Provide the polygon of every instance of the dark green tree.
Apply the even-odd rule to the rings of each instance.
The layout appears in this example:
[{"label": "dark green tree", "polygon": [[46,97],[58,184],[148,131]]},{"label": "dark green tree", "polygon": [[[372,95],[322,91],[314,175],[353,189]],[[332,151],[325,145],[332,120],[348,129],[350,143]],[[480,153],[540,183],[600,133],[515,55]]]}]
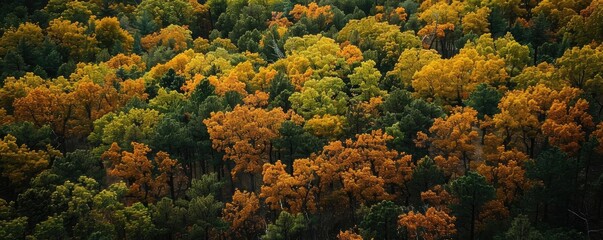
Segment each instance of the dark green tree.
[{"label": "dark green tree", "polygon": [[375,205],[371,206],[368,212],[361,221],[360,226],[363,237],[367,239],[382,239],[386,240],[395,239],[401,239],[402,235],[399,235],[397,221],[399,215],[403,213],[403,208],[390,201],[382,201]]},{"label": "dark green tree", "polygon": [[278,217],[274,223],[268,225],[266,232],[266,234],[262,236],[262,240],[287,240],[302,239],[302,234],[306,227],[306,221],[304,215],[300,213],[296,214],[291,214],[285,211],[281,211]]},{"label": "dark green tree", "polygon": [[568,208],[569,200],[576,191],[575,186],[575,179],[576,167],[575,160],[569,159],[567,154],[556,148],[550,148],[540,153],[534,161],[528,162],[527,167],[527,176],[531,179],[541,182],[543,184],[532,187],[530,194],[536,202],[537,209],[535,209],[542,221],[550,223],[557,223],[564,222],[567,215],[567,210],[561,210]]},{"label": "dark green tree", "polygon": [[483,120],[486,115],[491,117],[495,114],[499,112],[498,105],[499,102],[502,97],[502,94],[494,88],[485,83],[477,85],[476,90],[471,93],[469,97],[465,102],[466,105],[471,107],[478,111],[478,119]]},{"label": "dark green tree", "polygon": [[181,89],[182,85],[184,84],[186,80],[184,77],[177,75],[175,71],[171,67],[162,77],[159,82],[159,85],[164,88],[171,90],[175,90],[179,92],[183,92]]},{"label": "dark green tree", "polygon": [[433,159],[427,156],[425,156],[417,162],[417,166],[413,170],[412,178],[407,185],[409,189],[409,198],[411,199],[411,203],[418,205],[422,204],[420,193],[428,190],[437,185],[444,184],[446,179],[442,170],[438,168]]},{"label": "dark green tree", "polygon": [[68,153],[63,157],[57,158],[53,163],[51,170],[56,175],[61,177],[63,182],[67,180],[74,182],[77,181],[80,176],[87,176],[101,183],[106,173],[102,162],[99,157],[95,155],[88,150],[79,149]]},{"label": "dark green tree", "polygon": [[476,239],[476,231],[475,227],[477,222],[477,218],[484,204],[495,197],[495,190],[493,186],[489,185],[484,176],[472,171],[470,171],[465,175],[451,182],[448,187],[451,194],[458,199],[458,203],[452,205],[451,207],[455,216],[457,217],[457,222],[456,226],[459,231],[459,236],[464,239]]}]

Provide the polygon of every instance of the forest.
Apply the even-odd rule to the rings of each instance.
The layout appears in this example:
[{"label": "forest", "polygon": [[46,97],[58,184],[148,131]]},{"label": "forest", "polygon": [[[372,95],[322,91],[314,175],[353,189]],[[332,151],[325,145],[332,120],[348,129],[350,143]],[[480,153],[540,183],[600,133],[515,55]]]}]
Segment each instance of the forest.
[{"label": "forest", "polygon": [[603,0],[292,0],[31,0],[2,2],[0,9],[0,240],[72,239],[107,240],[247,239],[278,240],[326,239],[443,240],[546,240],[603,239]]}]

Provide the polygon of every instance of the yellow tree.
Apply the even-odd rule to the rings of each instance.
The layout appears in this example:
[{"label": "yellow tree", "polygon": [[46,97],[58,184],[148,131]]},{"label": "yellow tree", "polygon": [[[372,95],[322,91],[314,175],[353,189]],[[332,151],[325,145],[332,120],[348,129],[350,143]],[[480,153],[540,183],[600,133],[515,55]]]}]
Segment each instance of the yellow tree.
[{"label": "yellow tree", "polygon": [[427,240],[446,239],[452,237],[456,234],[455,222],[456,218],[443,211],[430,207],[423,213],[411,211],[405,214],[399,216],[398,225],[405,228],[407,231],[409,239],[419,239],[419,238]]},{"label": "yellow tree", "polygon": [[152,161],[147,157],[152,150],[144,144],[132,142],[132,152],[122,151],[120,154],[121,148],[114,142],[109,149],[101,155],[101,159],[107,162],[108,166],[107,170],[109,176],[124,180],[129,188],[129,196],[135,199],[135,201],[142,201],[146,203],[152,203],[159,199],[168,195],[173,198],[177,198],[179,193],[186,189],[188,180],[184,173],[182,168],[178,161],[170,158],[169,154],[159,151]]},{"label": "yellow tree", "polygon": [[334,15],[331,11],[331,5],[327,5],[319,7],[315,2],[308,3],[308,6],[304,6],[297,4],[294,7],[289,13],[298,22],[302,17],[306,17],[312,20],[316,20],[319,18],[324,18],[325,24],[331,23],[333,19]]},{"label": "yellow tree", "polygon": [[542,84],[550,88],[558,90],[567,85],[562,79],[559,75],[558,71],[553,64],[544,62],[534,66],[530,66],[523,69],[521,73],[511,79],[512,82],[516,84],[518,88],[522,88],[523,89],[540,84]]},{"label": "yellow tree", "polygon": [[353,232],[349,230],[345,230],[347,231],[340,231],[338,235],[337,234],[337,239],[340,240],[363,240],[362,236]]},{"label": "yellow tree", "polygon": [[77,61],[86,61],[92,58],[97,51],[98,53],[97,41],[95,37],[86,34],[87,29],[76,22],[72,22],[71,21],[58,18],[51,21],[47,29],[47,36],[54,42],[60,46],[68,50],[70,57]]},{"label": "yellow tree", "polygon": [[[541,119],[545,119],[547,113],[555,101],[562,102],[569,102],[577,99],[580,93],[579,89],[569,87],[565,87],[557,91],[540,84],[522,91],[518,90],[508,92],[501,100],[498,106],[501,112],[493,116],[494,134],[500,138],[505,149],[508,150],[515,148],[521,149],[533,157],[535,147],[539,142],[542,135],[541,130],[542,124]],[[560,105],[555,107],[559,109]]]},{"label": "yellow tree", "polygon": [[124,52],[130,52],[132,49],[134,41],[133,37],[125,30],[121,28],[119,20],[115,17],[106,17],[95,21],[95,32],[96,38],[99,44],[99,47],[108,49],[111,51],[116,51],[120,50]]},{"label": "yellow tree", "polygon": [[489,27],[489,22],[488,18],[491,11],[489,7],[482,7],[473,12],[467,13],[462,19],[462,26],[464,34],[473,33],[479,35],[490,32]]},{"label": "yellow tree", "polygon": [[374,56],[374,60],[378,60],[378,68],[383,71],[387,71],[391,70],[402,52],[407,49],[420,47],[421,41],[412,31],[408,32],[401,32],[399,26],[390,24],[378,20],[376,16],[370,16],[356,20],[350,20],[345,27],[340,30],[337,36],[337,40],[342,43],[347,42],[359,47],[364,52],[370,51]]},{"label": "yellow tree", "polygon": [[428,50],[416,48],[411,48],[413,49],[408,49],[403,52],[398,59],[398,62],[395,64],[394,69],[388,72],[387,73],[386,77],[394,79],[397,82],[401,83],[403,87],[408,88],[410,87],[412,83],[413,75],[422,68],[433,61],[440,59],[440,55],[434,50]]},{"label": "yellow tree", "polygon": [[20,43],[25,43],[27,48],[33,49],[42,47],[44,40],[44,35],[41,28],[36,24],[27,22],[19,25],[18,28],[11,28],[5,31],[0,39],[0,56],[4,56],[10,51],[16,51]]},{"label": "yellow tree", "polygon": [[297,159],[293,164],[294,173],[290,174],[285,171],[285,166],[279,161],[274,164],[265,164],[263,174],[263,185],[259,196],[264,199],[265,203],[272,209],[277,210],[285,210],[292,213],[309,212],[314,213],[317,209],[315,198],[318,190],[319,189],[311,184],[314,179],[313,175],[316,170],[316,166],[308,159]]},{"label": "yellow tree", "polygon": [[420,5],[422,11],[418,16],[419,19],[426,22],[425,26],[416,33],[423,38],[423,46],[427,48],[435,48],[440,50],[443,56],[448,57],[452,55],[452,38],[448,37],[455,29],[457,25],[459,25],[461,21],[460,17],[465,7],[465,2],[455,1],[450,2],[446,1],[438,1],[434,3],[431,1],[427,1]]},{"label": "yellow tree", "polygon": [[250,188],[253,192],[255,188],[255,177],[262,172],[262,165],[267,162],[274,163],[272,152],[272,140],[279,138],[279,130],[283,122],[291,118],[290,114],[283,112],[281,108],[276,108],[269,111],[264,109],[238,105],[230,112],[222,112],[212,113],[210,118],[204,120],[203,122],[207,127],[212,143],[213,148],[217,150],[225,153],[223,159],[233,161],[235,165],[231,172],[232,178],[236,179],[239,174],[245,173],[249,174],[251,181],[251,187]]},{"label": "yellow tree", "polygon": [[319,210],[323,211],[327,209],[345,214],[347,208],[354,208],[361,204],[367,204],[390,199],[401,198],[405,192],[405,183],[411,179],[413,165],[410,156],[387,148],[386,144],[392,137],[379,130],[366,134],[356,134],[356,140],[348,139],[344,142],[335,141],[325,146],[320,154],[313,156],[309,159],[298,159],[294,162],[292,175],[285,172],[285,166],[278,162],[274,164],[265,164],[264,169],[264,183],[261,196],[272,209],[282,209],[296,213],[301,212],[313,213]]},{"label": "yellow tree", "polygon": [[[475,159],[475,145],[479,138],[478,132],[476,131],[478,122],[477,115],[477,111],[469,107],[458,107],[453,109],[452,113],[448,117],[435,119],[433,125],[430,129],[431,136],[429,140],[431,143],[431,148],[433,152],[448,160],[455,159],[462,161],[462,166],[465,172],[471,168],[471,161]],[[435,158],[436,164],[440,165],[449,176],[458,173],[457,164],[445,164],[438,160],[444,160],[440,158]]]},{"label": "yellow tree", "polygon": [[483,164],[478,167],[477,171],[485,177],[488,182],[492,184],[496,189],[496,197],[502,202],[508,204],[512,203],[517,197],[518,193],[527,190],[530,185],[528,180],[525,175],[526,171],[516,160],[510,160],[505,163],[498,163],[498,165],[490,166]]},{"label": "yellow tree", "polygon": [[38,87],[32,90],[24,97],[15,100],[13,104],[15,110],[14,115],[17,120],[24,121],[29,121],[40,127],[46,125],[50,125],[54,132],[59,138],[60,147],[63,153],[67,151],[65,141],[73,127],[70,121],[74,117],[75,111],[75,101],[73,93],[66,93],[56,87]]},{"label": "yellow tree", "polygon": [[603,68],[603,47],[601,46],[595,48],[589,45],[586,45],[581,48],[577,47],[566,50],[562,57],[558,58],[556,62],[559,67],[559,72],[561,77],[567,80],[570,85],[579,88],[583,89],[586,84],[594,79],[596,75],[600,73],[600,69]]},{"label": "yellow tree", "polygon": [[232,202],[226,203],[223,212],[223,218],[230,226],[228,233],[234,239],[252,239],[263,230],[266,224],[263,217],[259,215],[260,206],[258,198],[254,192],[241,191],[237,189],[233,195]]},{"label": "yellow tree", "polygon": [[26,73],[25,75],[19,78],[11,77],[7,77],[4,81],[2,88],[0,88],[0,105],[10,113],[12,113],[13,105],[14,100],[20,98],[25,97],[32,90],[38,87],[43,85],[48,84],[48,81],[38,76],[33,73]]},{"label": "yellow tree", "polygon": [[541,127],[544,136],[548,137],[549,143],[554,146],[556,146],[570,155],[575,155],[580,151],[582,144],[586,139],[585,138],[586,132],[594,127],[592,116],[588,113],[589,103],[583,99],[578,99],[573,105],[573,106],[568,103],[555,100],[547,112],[547,116]]},{"label": "yellow tree", "polygon": [[0,140],[0,168],[2,177],[7,178],[11,187],[15,190],[20,191],[27,187],[29,180],[45,169],[47,169],[53,158],[62,156],[48,144],[46,151],[36,150],[31,150],[25,145],[18,146],[16,137],[9,134]]},{"label": "yellow tree", "polygon": [[481,83],[490,83],[494,84],[507,82],[508,75],[504,68],[505,62],[501,59],[497,57],[486,57],[482,55],[474,48],[469,47],[461,50],[461,52],[450,59],[435,60],[430,62],[413,75],[412,86],[417,95],[429,99],[440,101],[447,104],[460,104],[463,100],[468,98],[471,92]]},{"label": "yellow tree", "polygon": [[141,44],[144,49],[149,50],[159,45],[169,47],[173,49],[178,52],[188,49],[188,44],[193,41],[190,31],[187,26],[170,25],[157,32],[146,36],[141,39]]}]

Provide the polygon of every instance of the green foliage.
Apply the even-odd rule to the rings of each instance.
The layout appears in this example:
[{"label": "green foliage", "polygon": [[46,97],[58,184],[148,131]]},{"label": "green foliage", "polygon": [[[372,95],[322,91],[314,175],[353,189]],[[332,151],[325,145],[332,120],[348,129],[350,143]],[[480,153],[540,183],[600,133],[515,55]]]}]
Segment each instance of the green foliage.
[{"label": "green foliage", "polygon": [[433,159],[432,160],[429,156],[425,156],[417,162],[417,165],[412,174],[412,178],[408,185],[410,195],[415,202],[421,202],[420,193],[428,190],[438,185],[445,183],[445,179],[444,172],[438,168]]},{"label": "green foliage", "polygon": [[91,142],[108,146],[114,142],[117,142],[119,146],[128,149],[131,142],[150,143],[156,127],[163,117],[158,111],[147,109],[132,109],[127,112],[122,112],[118,114],[110,113],[95,121],[94,124],[94,130],[88,138]]},{"label": "green foliage", "polygon": [[485,116],[491,117],[495,114],[499,112],[498,105],[499,102],[502,97],[502,94],[494,88],[484,83],[477,86],[475,91],[473,91],[469,97],[465,102],[466,105],[471,107],[478,111],[478,119],[483,120]]},{"label": "green foliage", "polygon": [[458,199],[458,203],[453,204],[451,207],[457,217],[457,221],[459,229],[459,234],[465,238],[472,239],[476,236],[476,231],[475,226],[477,218],[482,206],[488,201],[493,199],[495,195],[495,189],[486,181],[485,177],[475,172],[470,171],[463,176],[451,182],[448,186],[451,194]]},{"label": "green foliage", "polygon": [[295,214],[291,214],[285,211],[281,211],[277,219],[273,224],[269,224],[267,228],[266,233],[262,238],[264,240],[280,240],[297,239],[301,239],[303,231],[307,228],[306,223],[305,217],[301,213]]},{"label": "green foliage", "polygon": [[382,201],[377,204],[372,206],[364,217],[360,224],[361,231],[364,238],[371,239],[400,239],[401,235],[399,234],[397,224],[398,216],[403,213],[403,208],[390,201]]}]

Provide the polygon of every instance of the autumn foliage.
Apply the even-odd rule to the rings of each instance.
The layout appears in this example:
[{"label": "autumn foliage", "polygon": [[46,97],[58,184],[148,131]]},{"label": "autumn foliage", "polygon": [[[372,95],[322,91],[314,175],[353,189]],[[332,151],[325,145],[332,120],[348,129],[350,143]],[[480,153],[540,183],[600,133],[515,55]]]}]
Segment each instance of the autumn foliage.
[{"label": "autumn foliage", "polygon": [[408,0],[404,1],[164,0],[32,0],[1,2],[0,17],[0,239],[244,239],[283,240],[320,239],[603,239],[603,56],[603,0]]}]

